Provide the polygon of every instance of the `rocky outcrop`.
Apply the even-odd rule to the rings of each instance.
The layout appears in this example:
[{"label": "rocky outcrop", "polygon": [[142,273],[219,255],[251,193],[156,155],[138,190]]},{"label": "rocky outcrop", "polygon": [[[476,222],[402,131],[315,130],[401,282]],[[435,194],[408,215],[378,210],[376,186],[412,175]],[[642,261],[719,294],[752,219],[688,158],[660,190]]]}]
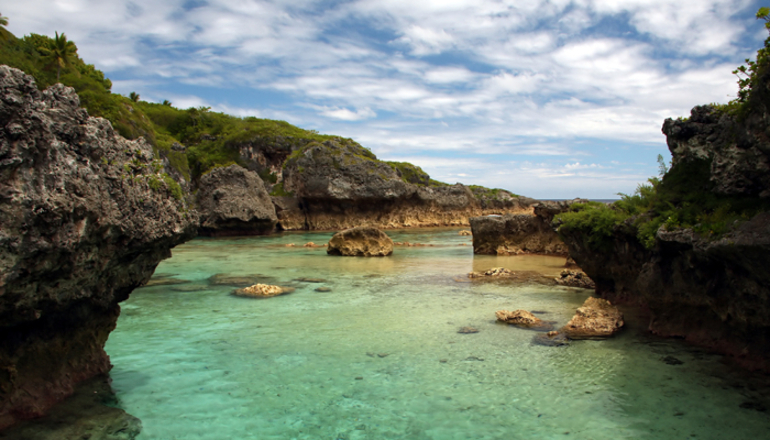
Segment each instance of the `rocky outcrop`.
[{"label": "rocky outcrop", "polygon": [[327,246],[327,254],[331,255],[352,256],[387,256],[392,254],[393,250],[393,241],[383,232],[375,228],[367,227],[357,227],[338,232],[332,237]]},{"label": "rocky outcrop", "polygon": [[[379,160],[368,150],[349,139],[335,139],[322,142],[311,142],[288,156],[282,171],[282,188],[294,201],[280,199],[277,211],[280,227],[286,229],[335,230],[365,224],[384,229],[408,227],[443,226],[459,226],[468,224],[468,218],[486,213],[531,212],[531,199],[516,197],[505,191],[499,190],[482,202],[469,187],[463,185],[425,184],[422,178],[416,180],[399,169]],[[492,206],[492,199],[497,200],[497,206]]]},{"label": "rocky outcrop", "polygon": [[559,277],[555,278],[556,283],[561,286],[582,288],[589,289],[595,289],[596,285],[583,271],[568,270],[566,269],[561,272]]},{"label": "rocky outcrop", "polygon": [[567,210],[571,204],[586,201],[579,199],[569,201],[554,202],[550,201],[538,202],[533,205],[533,214],[520,214],[512,215],[475,217],[470,219],[473,238],[474,253],[479,254],[513,255],[518,254],[540,254],[567,255],[567,247],[555,231],[551,223],[554,215]]},{"label": "rocky outcrop", "polygon": [[226,167],[215,168],[200,178],[197,195],[197,208],[200,214],[200,223],[199,234],[214,236],[239,235],[259,235],[268,234],[274,231],[277,219],[274,205],[261,179],[255,172],[249,171],[238,165],[231,165]]},{"label": "rocky outcrop", "polygon": [[517,310],[513,311],[503,310],[495,311],[497,321],[521,328],[543,331],[548,331],[553,329],[552,324],[543,321],[530,312],[525,310]]},{"label": "rocky outcrop", "polygon": [[[597,246],[585,232],[565,229],[561,232],[575,261],[596,283],[596,293],[613,301],[639,305],[649,312],[649,329],[656,334],[678,337],[731,355],[748,367],[770,370],[770,286],[767,282],[767,268],[770,264],[770,213],[766,210],[745,221],[732,223],[732,230],[716,237],[687,228],[658,229],[652,247],[647,248],[639,242],[632,218],[615,227],[602,246]],[[694,108],[689,119],[666,120],[663,127],[673,159],[670,174],[681,180],[687,191],[700,191],[723,199],[726,204],[750,203],[757,208],[764,206],[770,193],[770,175],[769,170],[770,144],[766,135],[770,120],[764,104],[751,105],[741,119],[709,106]]]},{"label": "rocky outcrop", "polygon": [[58,84],[41,93],[30,78],[17,69],[0,66],[0,429],[46,412],[51,406],[73,392],[75,384],[111,369],[103,346],[121,311],[118,305],[135,288],[148,281],[159,261],[170,256],[170,248],[194,236],[198,218],[187,206],[177,183],[159,171],[163,169],[144,140],[129,141],[117,135],[107,120],[87,117],[74,90]]},{"label": "rocky outcrop", "polygon": [[573,317],[558,333],[564,335],[570,339],[601,339],[609,337],[620,331],[624,325],[623,314],[607,300],[599,298],[589,297],[582,306],[577,309],[576,313]]}]

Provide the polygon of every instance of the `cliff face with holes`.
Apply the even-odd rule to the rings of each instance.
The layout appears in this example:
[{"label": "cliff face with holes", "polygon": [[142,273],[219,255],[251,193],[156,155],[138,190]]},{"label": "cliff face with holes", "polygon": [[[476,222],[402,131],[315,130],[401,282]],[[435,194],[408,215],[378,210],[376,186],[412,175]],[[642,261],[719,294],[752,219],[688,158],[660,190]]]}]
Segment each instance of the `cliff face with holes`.
[{"label": "cliff face with holes", "polygon": [[132,290],[148,280],[159,262],[170,255],[170,248],[196,235],[197,215],[189,210],[179,185],[162,172],[163,166],[143,140],[129,141],[117,135],[106,120],[88,117],[73,89],[58,85],[40,93],[30,77],[17,70],[0,65],[0,429],[21,420],[36,417],[73,392],[75,384],[109,370],[111,366],[103,346],[120,313],[119,302],[127,298]]},{"label": "cliff face with holes", "polygon": [[[770,261],[770,212],[759,212],[752,217],[732,224],[728,232],[718,237],[705,236],[687,228],[668,230],[662,226],[656,233],[654,247],[644,248],[637,238],[631,220],[616,227],[606,247],[597,250],[586,233],[562,228],[560,232],[577,264],[597,283],[597,293],[610,300],[638,304],[650,312],[649,330],[662,335],[682,337],[690,341],[731,355],[749,367],[770,370],[770,284],[766,281]],[[749,200],[757,206],[766,206],[770,193],[770,118],[763,100],[751,103],[747,114],[737,117],[709,106],[695,107],[689,119],[666,120],[662,129],[673,157],[671,174],[681,173],[688,168],[705,170],[696,180],[690,179],[688,188],[700,187],[728,201]]]}]

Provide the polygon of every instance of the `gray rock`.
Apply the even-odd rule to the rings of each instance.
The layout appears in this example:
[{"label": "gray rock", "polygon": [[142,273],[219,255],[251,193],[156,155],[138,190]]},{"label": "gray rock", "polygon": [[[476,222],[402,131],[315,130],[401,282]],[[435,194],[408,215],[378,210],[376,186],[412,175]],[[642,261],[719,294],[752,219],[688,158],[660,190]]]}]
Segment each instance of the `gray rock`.
[{"label": "gray rock", "polygon": [[106,119],[88,117],[74,90],[59,84],[40,92],[31,78],[19,70],[0,65],[0,204],[0,370],[9,373],[0,375],[0,430],[22,419],[40,416],[51,406],[73,392],[73,384],[109,370],[110,364],[103,346],[120,313],[119,304],[135,288],[147,282],[160,260],[169,257],[171,247],[194,237],[198,219],[182,197],[174,198],[174,182],[156,170],[162,169],[144,139],[130,141],[118,136]]},{"label": "gray rock", "polygon": [[259,235],[271,233],[274,229],[278,219],[271,199],[265,188],[262,180],[255,172],[249,171],[237,165],[231,165],[227,167],[216,168],[201,177],[197,197],[197,206],[200,213],[201,221],[199,232],[202,235]]}]

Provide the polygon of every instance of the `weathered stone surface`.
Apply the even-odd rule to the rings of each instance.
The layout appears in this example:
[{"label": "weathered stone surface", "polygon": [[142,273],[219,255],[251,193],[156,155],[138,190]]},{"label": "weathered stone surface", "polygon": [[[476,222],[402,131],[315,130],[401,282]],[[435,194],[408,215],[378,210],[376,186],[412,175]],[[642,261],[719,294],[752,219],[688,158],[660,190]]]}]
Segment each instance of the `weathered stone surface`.
[{"label": "weathered stone surface", "polygon": [[354,256],[384,256],[391,255],[393,251],[393,241],[383,232],[375,228],[367,227],[356,227],[339,232],[334,235],[329,242],[327,248],[327,254],[331,255]]},{"label": "weathered stone surface", "polygon": [[503,310],[495,311],[497,321],[522,328],[544,331],[548,331],[553,329],[553,325],[540,319],[530,312],[525,310],[517,310],[513,311]]},{"label": "weathered stone surface", "polygon": [[285,229],[337,230],[364,224],[383,229],[410,227],[441,226],[460,226],[468,224],[468,218],[486,213],[531,212],[533,200],[516,196],[501,190],[484,195],[483,200],[468,187],[459,184],[438,186],[416,184],[402,178],[396,169],[378,159],[370,152],[351,140],[334,139],[323,142],[310,142],[289,156],[282,171],[282,183],[284,190],[293,195],[293,199],[273,200],[281,203],[278,212],[280,227]]},{"label": "weathered stone surface", "polygon": [[118,302],[126,299],[132,290],[148,281],[159,261],[170,256],[171,247],[193,237],[198,220],[194,211],[189,210],[183,199],[175,199],[168,182],[159,172],[150,146],[142,140],[129,141],[117,135],[107,120],[88,117],[73,89],[58,84],[40,93],[30,77],[17,70],[0,65],[0,154],[0,372],[0,428],[45,413],[51,406],[73,392],[74,384],[109,370],[110,364],[103,346],[119,315]]},{"label": "weathered stone surface", "polygon": [[576,313],[573,317],[559,332],[571,339],[599,339],[609,337],[620,331],[624,324],[623,316],[621,312],[607,300],[599,298],[589,297],[582,306],[577,309]]},{"label": "weathered stone surface", "polygon": [[268,298],[293,292],[296,289],[289,287],[284,287],[272,285],[257,284],[241,289],[236,289],[231,293],[236,296],[256,298]]},{"label": "weathered stone surface", "polygon": [[459,231],[458,235],[463,236],[472,236],[472,232],[468,230],[462,230],[460,231]]},{"label": "weathered stone surface", "polygon": [[563,286],[591,289],[595,289],[596,285],[584,272],[577,270],[563,270],[559,277],[555,278],[556,283]]},{"label": "weathered stone surface", "polygon": [[495,267],[483,272],[472,272],[468,274],[469,279],[470,278],[497,277],[505,277],[512,276],[514,273],[508,269],[501,267]]},{"label": "weathered stone surface", "polygon": [[204,235],[220,236],[229,235],[260,235],[272,233],[278,220],[273,203],[261,179],[255,172],[249,171],[237,165],[231,165],[227,167],[216,168],[202,176],[198,185],[197,202],[197,208],[200,213],[200,225],[199,234]]},{"label": "weathered stone surface", "polygon": [[479,254],[507,255],[532,253],[537,254],[544,254],[567,255],[567,247],[551,225],[551,221],[556,213],[563,212],[573,203],[585,201],[580,199],[570,201],[556,202],[538,202],[533,205],[534,215],[526,214],[475,217],[470,219],[473,238],[474,253]]}]

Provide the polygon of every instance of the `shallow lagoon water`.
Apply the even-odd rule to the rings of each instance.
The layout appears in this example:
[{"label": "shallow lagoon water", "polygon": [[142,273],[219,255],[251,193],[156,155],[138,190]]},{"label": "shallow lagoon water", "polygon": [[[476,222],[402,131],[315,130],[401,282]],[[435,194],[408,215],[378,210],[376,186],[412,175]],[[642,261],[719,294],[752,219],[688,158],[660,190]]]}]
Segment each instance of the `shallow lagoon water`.
[{"label": "shallow lagoon water", "polygon": [[[398,247],[390,258],[327,257],[324,248],[303,248],[304,242],[326,243],[331,233],[290,233],[267,237],[194,240],[174,249],[172,258],[160,264],[155,276],[183,279],[190,283],[138,288],[122,306],[122,314],[106,348],[114,365],[111,375],[122,408],[141,419],[144,427],[139,439],[598,439],[768,438],[770,419],[761,409],[761,392],[747,375],[724,367],[719,358],[675,341],[647,337],[631,315],[626,331],[607,341],[577,341],[566,347],[547,347],[531,344],[534,332],[495,323],[494,312],[502,308],[541,311],[540,317],[564,325],[591,291],[549,286],[467,281],[466,273],[501,266],[514,270],[535,270],[555,277],[561,271],[564,259],[539,256],[473,256],[469,237],[458,236],[457,229],[388,231],[393,240],[426,243],[434,247]],[[261,274],[274,284],[296,286],[295,293],[267,299],[231,297],[232,286],[209,286],[207,279],[218,272],[236,276]],[[294,281],[301,277],[325,279],[322,284]],[[473,326],[479,333],[459,334],[462,326]],[[314,291],[319,286],[330,287],[330,292]]]}]

